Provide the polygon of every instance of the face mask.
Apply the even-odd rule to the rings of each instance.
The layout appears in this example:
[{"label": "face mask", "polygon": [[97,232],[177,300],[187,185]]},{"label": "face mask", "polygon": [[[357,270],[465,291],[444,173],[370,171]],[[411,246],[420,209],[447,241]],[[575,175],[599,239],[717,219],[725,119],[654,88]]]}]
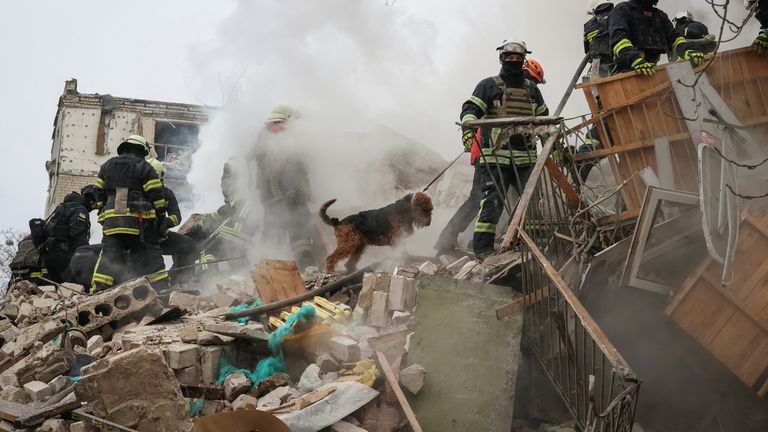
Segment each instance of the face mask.
[{"label": "face mask", "polygon": [[504,61],[502,64],[502,70],[505,75],[516,76],[521,76],[523,67],[524,61]]}]

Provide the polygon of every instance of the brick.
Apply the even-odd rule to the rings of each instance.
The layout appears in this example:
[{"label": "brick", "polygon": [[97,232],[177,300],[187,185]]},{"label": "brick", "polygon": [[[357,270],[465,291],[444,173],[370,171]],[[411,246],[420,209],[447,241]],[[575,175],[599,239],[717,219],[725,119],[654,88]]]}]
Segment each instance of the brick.
[{"label": "brick", "polygon": [[231,374],[225,379],[224,384],[225,397],[230,402],[235,400],[239,396],[249,391],[252,385],[251,381],[241,372]]},{"label": "brick", "polygon": [[236,398],[232,404],[232,410],[251,409],[255,409],[258,405],[258,399],[254,397],[247,394],[242,394]]},{"label": "brick", "polygon": [[214,384],[219,374],[219,363],[221,360],[221,355],[222,347],[205,347],[200,357],[200,367],[202,371],[203,381],[204,384]]},{"label": "brick", "polygon": [[173,369],[184,369],[195,365],[198,361],[198,345],[178,343],[168,346],[165,351],[167,363]]},{"label": "brick", "polygon": [[329,340],[329,347],[333,356],[341,362],[355,362],[360,360],[360,347],[355,341],[345,336],[337,336]]},{"label": "brick", "polygon": [[179,331],[179,336],[182,342],[187,343],[197,343],[198,338],[199,336],[199,332],[196,326],[192,325],[182,327]]},{"label": "brick", "polygon": [[191,312],[197,311],[199,308],[200,299],[198,296],[175,291],[173,291],[170,296],[169,301],[169,305],[181,308]]},{"label": "brick", "polygon": [[201,367],[198,363],[194,365],[186,368],[174,370],[178,381],[182,384],[193,385],[198,385],[202,383],[202,378]]},{"label": "brick", "polygon": [[315,362],[323,373],[334,372],[338,372],[340,369],[340,365],[331,355],[327,354],[322,355],[318,356]]},{"label": "brick", "polygon": [[24,384],[24,389],[30,397],[31,400],[36,402],[45,400],[45,399],[53,394],[51,387],[47,384],[43,382],[39,381],[32,381]]},{"label": "brick", "polygon": [[415,297],[415,279],[405,277],[393,276],[390,285],[388,301],[388,309],[391,311],[409,311],[413,306],[412,301]]},{"label": "brick", "polygon": [[375,327],[382,327],[387,325],[388,313],[387,315],[388,299],[388,293],[380,291],[375,291],[373,294],[373,299],[371,307],[368,313],[367,321],[368,325]]}]

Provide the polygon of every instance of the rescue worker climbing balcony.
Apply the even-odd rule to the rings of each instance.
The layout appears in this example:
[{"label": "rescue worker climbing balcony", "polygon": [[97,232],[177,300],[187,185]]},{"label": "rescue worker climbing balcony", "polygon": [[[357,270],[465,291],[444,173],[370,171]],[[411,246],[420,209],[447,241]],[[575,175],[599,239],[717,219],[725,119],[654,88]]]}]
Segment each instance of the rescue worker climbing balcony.
[{"label": "rescue worker climbing balcony", "polygon": [[[483,196],[481,200],[473,237],[473,247],[476,257],[481,261],[493,253],[494,249],[496,226],[501,216],[506,198],[506,192],[511,185],[520,195],[537,157],[534,137],[521,134],[512,135],[508,141],[502,142],[497,141],[501,128],[480,128],[479,140],[480,154],[477,160],[477,167],[480,171]],[[484,118],[547,116],[549,111],[536,84],[525,78],[523,67],[526,56],[530,52],[523,41],[512,39],[504,41],[497,49],[502,67],[500,74],[480,81],[472,94],[462,107],[461,118],[462,123]],[[471,128],[464,128],[462,140],[466,150],[470,151],[475,134]]]},{"label": "rescue worker climbing balcony", "polygon": [[666,13],[655,7],[659,0],[629,0],[616,5],[608,18],[611,46],[621,72],[633,70],[640,74],[648,76],[655,74],[655,67],[663,53],[672,52],[682,59],[691,62],[695,67],[704,64],[704,56],[698,49],[689,44],[675,28]]},{"label": "rescue worker climbing balcony", "polygon": [[164,268],[164,263],[159,245],[158,226],[157,220],[164,215],[166,204],[163,193],[162,183],[157,173],[145,158],[149,152],[149,145],[144,137],[132,135],[117,147],[118,156],[111,158],[101,166],[96,183],[97,204],[100,209],[98,220],[103,226],[103,247],[93,275],[91,293],[106,289],[131,278],[146,275],[150,283],[157,289],[167,288],[168,284],[168,275]]},{"label": "rescue worker climbing balcony", "polygon": [[609,0],[590,0],[588,7],[588,14],[592,16],[584,25],[584,52],[590,56],[591,67],[589,75],[591,79],[596,79],[602,77],[606,77],[612,74],[615,67],[613,57],[610,40],[610,34],[608,26],[608,17],[614,8],[613,2]]},{"label": "rescue worker climbing balcony", "polygon": [[[707,26],[701,22],[695,20],[691,12],[687,10],[682,10],[676,14],[673,20],[676,30],[691,44],[697,47],[702,53],[707,54],[714,52],[716,48],[717,44],[715,35],[709,33]],[[673,53],[670,53],[670,59],[674,59]]]},{"label": "rescue worker climbing balcony", "polygon": [[97,207],[97,199],[95,193],[95,186],[89,185],[82,188],[80,193],[74,192],[69,193],[53,212],[43,228],[45,239],[39,250],[45,267],[49,274],[49,278],[56,282],[73,282],[73,277],[69,269],[70,260],[79,246],[89,245],[90,231],[89,213]]}]

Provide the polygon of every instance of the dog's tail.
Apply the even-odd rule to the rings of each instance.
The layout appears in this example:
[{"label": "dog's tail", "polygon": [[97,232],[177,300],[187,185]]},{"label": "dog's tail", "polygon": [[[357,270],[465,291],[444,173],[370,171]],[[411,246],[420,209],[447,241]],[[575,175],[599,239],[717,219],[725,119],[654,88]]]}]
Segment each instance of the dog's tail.
[{"label": "dog's tail", "polygon": [[339,225],[339,218],[332,218],[327,215],[327,209],[338,200],[333,199],[326,202],[320,207],[319,214],[323,222],[328,225],[334,227]]}]

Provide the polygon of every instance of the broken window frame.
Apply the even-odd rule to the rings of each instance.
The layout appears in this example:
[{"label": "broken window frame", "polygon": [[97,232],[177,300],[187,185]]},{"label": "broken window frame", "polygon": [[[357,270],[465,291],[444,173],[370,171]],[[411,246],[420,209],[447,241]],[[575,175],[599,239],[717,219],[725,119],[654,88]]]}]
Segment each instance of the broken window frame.
[{"label": "broken window frame", "polygon": [[[652,229],[656,226],[675,220],[674,218],[654,226],[656,212],[662,202],[667,202],[691,206],[698,208],[699,204],[699,196],[694,193],[660,187],[648,186],[637,222],[628,254],[624,266],[621,279],[624,284],[631,287],[666,295],[673,291],[676,287],[665,285],[642,278],[638,275]],[[695,226],[691,229],[683,231],[663,244],[656,246],[653,251],[654,256],[664,252],[664,247],[674,247],[676,241],[690,234],[701,227]]]}]

